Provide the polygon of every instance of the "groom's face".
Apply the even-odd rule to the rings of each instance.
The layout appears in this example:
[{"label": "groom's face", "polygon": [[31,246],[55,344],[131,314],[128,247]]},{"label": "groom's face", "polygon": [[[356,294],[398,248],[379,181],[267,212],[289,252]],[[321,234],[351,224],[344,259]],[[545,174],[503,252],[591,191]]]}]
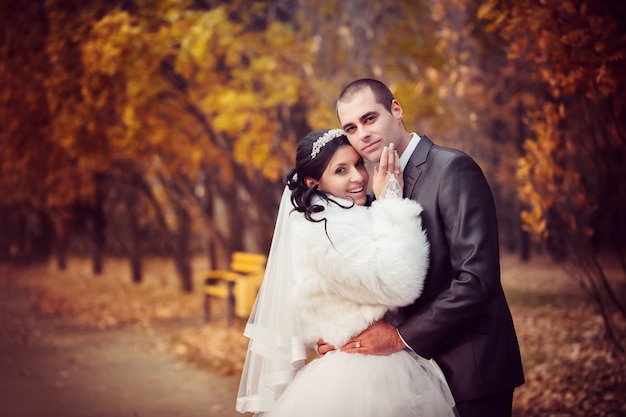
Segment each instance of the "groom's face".
[{"label": "groom's face", "polygon": [[355,94],[349,102],[338,102],[337,111],[339,121],[351,144],[363,158],[373,162],[379,162],[383,148],[393,142],[400,153],[404,150],[400,148],[403,133],[401,129],[402,111],[396,100],[392,104],[391,114],[382,104],[377,102],[373,93],[369,88],[365,88]]}]

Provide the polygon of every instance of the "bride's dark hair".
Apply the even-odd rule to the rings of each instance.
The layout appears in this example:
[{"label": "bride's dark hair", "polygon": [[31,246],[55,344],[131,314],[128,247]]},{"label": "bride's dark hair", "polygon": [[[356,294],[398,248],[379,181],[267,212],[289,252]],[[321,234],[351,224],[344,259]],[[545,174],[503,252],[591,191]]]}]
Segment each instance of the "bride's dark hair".
[{"label": "bride's dark hair", "polygon": [[355,205],[345,206],[334,200],[332,196],[319,190],[317,185],[308,188],[304,180],[309,177],[319,181],[319,180],[337,149],[343,146],[351,146],[345,134],[341,134],[326,142],[320,147],[316,147],[317,153],[312,158],[313,147],[317,140],[332,131],[330,130],[319,130],[307,134],[300,142],[297,147],[295,168],[290,171],[287,175],[286,180],[287,185],[291,191],[291,201],[294,206],[294,210],[303,213],[306,219],[310,221],[324,221],[327,219],[314,220],[311,214],[320,212],[324,210],[324,206],[312,203],[316,195],[326,201],[334,203],[343,208],[348,208]]}]

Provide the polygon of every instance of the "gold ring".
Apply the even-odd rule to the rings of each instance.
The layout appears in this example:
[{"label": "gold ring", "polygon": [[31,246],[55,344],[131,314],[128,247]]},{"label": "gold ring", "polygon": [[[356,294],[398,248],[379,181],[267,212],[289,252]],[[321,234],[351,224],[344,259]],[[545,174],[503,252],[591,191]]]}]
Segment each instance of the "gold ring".
[{"label": "gold ring", "polygon": [[360,348],[361,346],[361,342],[359,341],[357,341],[355,345],[355,348]]}]

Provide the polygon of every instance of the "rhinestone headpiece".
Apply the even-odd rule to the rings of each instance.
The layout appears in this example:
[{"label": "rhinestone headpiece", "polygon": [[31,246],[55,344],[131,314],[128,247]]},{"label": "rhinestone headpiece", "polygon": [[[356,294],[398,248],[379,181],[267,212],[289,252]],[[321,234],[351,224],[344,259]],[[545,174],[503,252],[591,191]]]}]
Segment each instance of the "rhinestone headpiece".
[{"label": "rhinestone headpiece", "polygon": [[341,129],[331,129],[319,138],[313,143],[311,154],[311,158],[314,159],[320,152],[322,147],[332,140],[338,137],[345,135],[345,132]]}]

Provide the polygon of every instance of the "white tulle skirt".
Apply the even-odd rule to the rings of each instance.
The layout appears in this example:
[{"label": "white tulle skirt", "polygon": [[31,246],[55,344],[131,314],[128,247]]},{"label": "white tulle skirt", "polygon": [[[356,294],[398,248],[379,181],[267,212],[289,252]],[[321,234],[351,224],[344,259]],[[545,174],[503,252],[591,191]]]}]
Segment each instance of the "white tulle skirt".
[{"label": "white tulle skirt", "polygon": [[388,356],[352,354],[334,351],[307,364],[290,383],[279,398],[272,411],[256,415],[260,417],[397,417],[451,417],[456,416],[453,399],[443,375],[436,364],[407,351],[398,352]]}]

